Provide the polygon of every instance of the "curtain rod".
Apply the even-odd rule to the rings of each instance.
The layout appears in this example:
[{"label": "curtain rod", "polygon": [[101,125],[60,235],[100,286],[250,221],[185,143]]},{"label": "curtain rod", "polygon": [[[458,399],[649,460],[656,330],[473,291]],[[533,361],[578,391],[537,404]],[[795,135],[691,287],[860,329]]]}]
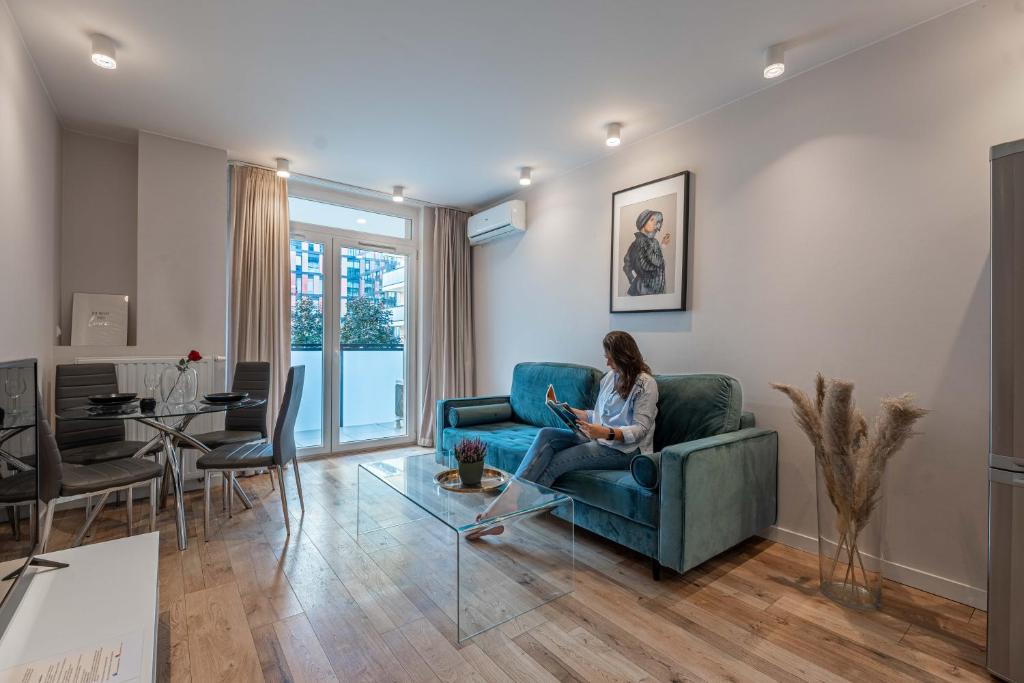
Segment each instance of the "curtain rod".
[{"label": "curtain rod", "polygon": [[[334,189],[372,196],[376,198],[391,200],[392,195],[386,192],[305,174],[297,173],[293,171],[290,175],[299,180],[322,185]],[[451,207],[405,195],[406,202],[430,207],[445,208],[451,208],[468,213],[473,213],[460,207]],[[241,160],[229,160],[229,165],[240,166],[248,166],[272,171],[276,171],[276,168]]]}]

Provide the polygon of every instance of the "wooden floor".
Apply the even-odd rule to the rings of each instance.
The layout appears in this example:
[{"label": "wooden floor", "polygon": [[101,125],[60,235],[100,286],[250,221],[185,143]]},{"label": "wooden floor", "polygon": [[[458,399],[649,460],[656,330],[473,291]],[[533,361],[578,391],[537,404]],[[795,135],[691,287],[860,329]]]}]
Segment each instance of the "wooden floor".
[{"label": "wooden floor", "polygon": [[[576,533],[576,591],[459,646],[451,620],[412,581],[385,573],[354,540],[356,463],[423,450],[419,449],[310,461],[301,465],[307,512],[301,520],[291,477],[287,478],[293,535],[284,534],[280,501],[265,475],[241,480],[256,500],[254,510],[238,512],[229,520],[218,508],[209,543],[202,536],[201,495],[188,494],[190,548],[177,552],[171,510],[161,513],[159,680],[207,682],[249,681],[643,681],[839,681],[990,680],[984,671],[985,612],[897,584],[886,583],[881,612],[862,614],[841,609],[818,594],[816,556],[764,540],[751,540],[682,577],[668,572],[661,582],[652,582],[646,559],[580,530]],[[90,543],[124,534],[124,505],[106,510]],[[58,514],[54,546],[65,546],[83,515],[78,511]],[[148,530],[147,505],[139,504],[134,517],[138,532]]]}]

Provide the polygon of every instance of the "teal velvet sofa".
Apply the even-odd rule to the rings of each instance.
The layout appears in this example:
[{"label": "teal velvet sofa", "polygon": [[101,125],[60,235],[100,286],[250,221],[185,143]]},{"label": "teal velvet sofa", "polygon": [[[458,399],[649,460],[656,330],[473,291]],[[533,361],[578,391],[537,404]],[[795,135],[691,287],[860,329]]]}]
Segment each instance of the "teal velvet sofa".
[{"label": "teal velvet sofa", "polygon": [[[756,428],[754,414],[742,412],[742,391],[737,379],[720,374],[658,375],[659,400],[652,456],[635,456],[629,470],[583,470],[568,473],[555,481],[552,487],[574,498],[575,524],[651,558],[654,577],[659,578],[662,565],[683,573],[757,533],[776,522],[778,436],[774,430]],[[438,462],[447,462],[453,447],[464,438],[478,437],[488,444],[487,464],[514,473],[540,428],[563,426],[544,404],[544,392],[551,383],[560,399],[575,407],[593,407],[603,372],[593,367],[559,363],[521,363],[514,368],[510,395],[438,400],[436,407]]]}]

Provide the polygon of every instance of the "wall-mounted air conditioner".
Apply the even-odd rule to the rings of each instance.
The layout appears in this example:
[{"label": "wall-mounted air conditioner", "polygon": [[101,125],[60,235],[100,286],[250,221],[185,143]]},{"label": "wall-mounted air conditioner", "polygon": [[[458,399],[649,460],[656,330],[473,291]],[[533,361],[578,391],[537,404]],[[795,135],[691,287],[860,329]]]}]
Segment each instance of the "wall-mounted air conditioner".
[{"label": "wall-mounted air conditioner", "polygon": [[525,202],[521,200],[511,200],[471,216],[468,221],[468,236],[471,245],[482,244],[512,234],[517,234],[526,231],[526,209]]}]

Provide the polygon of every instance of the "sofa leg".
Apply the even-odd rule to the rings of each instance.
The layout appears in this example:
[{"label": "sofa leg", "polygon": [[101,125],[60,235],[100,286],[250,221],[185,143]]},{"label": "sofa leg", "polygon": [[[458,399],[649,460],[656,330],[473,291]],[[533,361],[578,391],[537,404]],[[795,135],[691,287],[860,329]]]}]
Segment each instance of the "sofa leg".
[{"label": "sofa leg", "polygon": [[661,567],[660,563],[657,558],[652,558],[651,569],[652,567],[652,577],[654,581],[661,581]]}]

